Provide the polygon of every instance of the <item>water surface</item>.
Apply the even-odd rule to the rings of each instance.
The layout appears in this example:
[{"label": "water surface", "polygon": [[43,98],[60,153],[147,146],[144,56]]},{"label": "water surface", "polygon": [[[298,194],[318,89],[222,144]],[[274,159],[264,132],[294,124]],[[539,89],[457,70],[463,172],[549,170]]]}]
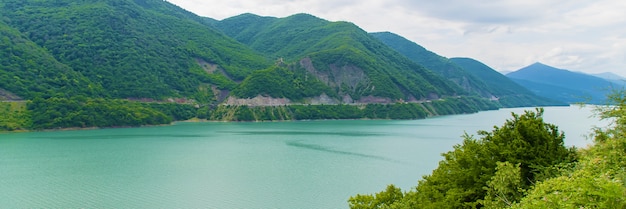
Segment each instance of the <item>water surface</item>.
[{"label": "water surface", "polygon": [[[474,134],[478,130],[491,130],[494,125],[501,126],[510,116],[510,112],[522,113],[524,109],[520,108],[408,121],[373,120],[314,121],[247,123],[223,123],[219,122],[179,123],[172,126],[114,129],[0,134],[0,207],[5,208],[347,208],[347,198],[358,193],[373,193],[383,190],[387,184],[394,184],[406,190],[415,186],[422,175],[429,174],[441,158],[440,153],[451,150],[453,145],[462,141],[463,132]],[[546,121],[557,125],[567,134],[566,145],[585,146],[588,142],[584,136],[592,126],[605,124],[590,117],[590,108],[568,107],[548,107],[545,112]]]}]

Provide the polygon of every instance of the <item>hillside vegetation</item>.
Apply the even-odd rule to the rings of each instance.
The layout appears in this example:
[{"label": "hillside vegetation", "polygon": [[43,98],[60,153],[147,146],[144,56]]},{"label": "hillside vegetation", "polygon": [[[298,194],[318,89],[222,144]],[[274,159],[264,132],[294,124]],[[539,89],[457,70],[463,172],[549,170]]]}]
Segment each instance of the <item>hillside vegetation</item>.
[{"label": "hillside vegetation", "polygon": [[[11,101],[3,110],[7,115],[0,123],[0,130],[14,130],[135,126],[161,124],[198,117],[203,119],[250,121],[277,120],[376,118],[399,119],[412,119],[447,114],[466,113],[498,108],[510,104],[495,102],[489,93],[468,89],[465,84],[442,77],[453,75],[436,73],[439,69],[429,69],[399,53],[352,23],[327,21],[307,14],[298,14],[283,18],[263,17],[251,14],[245,14],[219,21],[210,18],[197,16],[166,1],[156,0],[86,0],[82,1],[0,0],[0,101]],[[269,101],[284,101],[281,107],[264,107],[275,105],[262,102]],[[263,108],[280,113],[276,116],[266,115]],[[463,74],[461,80],[472,77]]]},{"label": "hillside vegetation", "polygon": [[521,115],[513,114],[513,118],[489,132],[478,131],[479,139],[466,135],[462,144],[454,146],[454,150],[443,154],[444,158],[430,175],[424,176],[415,189],[405,192],[390,184],[384,191],[370,195],[355,195],[348,200],[351,208],[473,208],[477,207],[494,208],[626,208],[626,171],[624,171],[626,157],[626,90],[611,95],[610,99],[615,105],[600,107],[598,111],[600,118],[614,120],[613,126],[603,129],[595,129],[594,145],[584,149],[566,148],[563,144],[564,134],[558,130],[557,126],[543,122],[542,116],[543,110],[528,111]]},{"label": "hillside vegetation", "polygon": [[451,58],[450,61],[461,67],[471,74],[472,74],[484,81],[487,85],[490,92],[492,92],[494,96],[498,98],[499,103],[506,107],[535,106],[548,106],[567,105],[567,103],[560,101],[539,96],[498,72],[486,65],[478,61],[471,58]]},{"label": "hillside vegetation", "polygon": [[453,58],[449,59],[430,51],[419,45],[396,34],[388,32],[379,32],[370,34],[408,58],[412,61],[419,64],[459,85],[467,91],[486,98],[496,99],[504,107],[536,106],[559,105],[564,105],[565,103],[551,100],[537,96],[523,87],[517,84],[488,66],[476,60],[469,58]]},{"label": "hillside vegetation", "polygon": [[396,34],[389,32],[378,32],[369,34],[408,58],[412,61],[421,65],[445,78],[450,80],[468,91],[484,97],[491,97],[494,93],[484,82],[476,76],[469,73],[465,70],[448,59],[436,54],[409,40]]},{"label": "hillside vegetation", "polygon": [[[50,77],[65,75],[78,77],[75,86],[87,90],[91,87],[95,92],[88,92],[79,95],[98,97],[102,96],[116,98],[151,98],[156,99],[186,97],[206,102],[212,98],[212,92],[202,89],[203,84],[217,84],[212,77],[198,67],[197,59],[217,65],[233,80],[243,80],[250,72],[267,67],[269,63],[262,57],[243,45],[231,39],[209,26],[198,17],[164,1],[146,0],[141,1],[119,0],[95,1],[72,1],[68,0],[50,1],[20,0],[3,0],[0,9],[4,21],[14,29],[8,29],[13,36],[23,40],[23,45],[38,48],[35,52],[45,55],[37,55],[45,58],[33,62],[42,62],[46,60],[53,64],[44,66],[54,66],[55,60],[66,65],[56,64],[65,73],[50,72],[24,77],[25,81],[35,81],[39,75],[46,79],[55,79]],[[72,91],[59,91],[74,96]],[[12,86],[18,81],[13,81],[6,84]],[[17,33],[28,34],[25,38]],[[1,49],[6,54],[7,48]],[[62,85],[69,88],[73,85]],[[19,95],[23,92],[13,92]],[[19,56],[23,59],[28,57]]]},{"label": "hillside vegetation", "polygon": [[93,83],[87,78],[80,73],[74,71],[68,66],[59,62],[45,49],[34,43],[17,30],[7,25],[0,18],[0,91],[4,90],[20,96],[24,98],[32,98],[40,96],[58,96],[83,94],[96,96],[103,94],[103,90],[101,86]]},{"label": "hillside vegetation", "polygon": [[[298,14],[283,18],[262,17],[251,14],[244,14],[220,21],[216,26],[226,34],[247,45],[271,59],[283,60],[288,63],[301,64],[300,68],[305,68],[311,75],[311,79],[317,78],[335,90],[335,94],[341,97],[348,96],[354,100],[369,96],[387,98],[392,101],[399,100],[411,100],[434,99],[442,97],[466,94],[456,84],[447,81],[439,76],[406,58],[383,44],[355,25],[347,22],[331,22],[306,14]],[[251,93],[242,93],[239,95],[248,95]]]}]

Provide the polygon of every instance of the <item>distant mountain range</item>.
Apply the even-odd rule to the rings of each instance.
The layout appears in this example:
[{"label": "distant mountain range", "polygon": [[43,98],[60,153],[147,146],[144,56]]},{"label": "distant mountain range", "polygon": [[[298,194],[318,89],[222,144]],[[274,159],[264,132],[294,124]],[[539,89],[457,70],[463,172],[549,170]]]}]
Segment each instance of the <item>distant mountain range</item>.
[{"label": "distant mountain range", "polygon": [[23,98],[80,96],[162,101],[168,98],[210,104],[247,104],[264,105],[264,101],[252,100],[257,97],[283,99],[287,103],[324,103],[328,104],[418,102],[453,97],[478,97],[500,103],[503,107],[546,105],[550,103],[514,88],[507,92],[523,92],[518,95],[504,93],[503,86],[492,86],[509,80],[491,82],[455,63],[393,33],[368,33],[350,22],[332,22],[306,14],[296,14],[285,18],[265,17],[252,14],[244,14],[219,21],[195,15],[165,1],[151,0],[58,1],[6,0],[0,6],[0,29],[4,34],[2,53],[4,66],[0,72],[0,89],[3,95],[15,95]]},{"label": "distant mountain range", "polygon": [[552,67],[541,63],[536,63],[505,75],[514,81],[537,94],[537,95],[569,103],[578,103],[582,102],[596,104],[604,104],[606,101],[606,96],[614,87],[618,87],[618,83],[594,76],[590,75]]},{"label": "distant mountain range", "polygon": [[[319,104],[330,105],[348,104],[352,107],[371,104],[382,105],[380,111],[391,111],[393,104],[410,104],[418,108],[421,116],[467,112],[504,107],[562,105],[572,101],[581,90],[595,97],[595,92],[588,89],[602,84],[591,82],[590,86],[572,87],[586,82],[542,78],[548,71],[521,70],[505,77],[479,61],[469,58],[446,58],[391,32],[369,33],[350,22],[332,22],[307,14],[296,14],[283,18],[243,14],[219,21],[208,17],[200,17],[163,0],[112,0],[90,1],[59,0],[51,1],[28,0],[3,0],[0,4],[0,100],[6,100],[97,101],[115,100],[115,105],[126,104],[117,100],[147,102],[148,106],[154,103],[178,103],[193,104],[197,108],[214,108],[200,111],[205,115],[216,114],[215,108],[223,106],[277,106]],[[239,114],[247,116],[242,118],[259,118],[260,110],[253,114],[247,110],[222,109],[227,118]],[[544,93],[558,88],[565,89],[558,95]],[[401,115],[414,110],[403,109],[395,118],[407,118]],[[306,111],[299,108],[300,118],[306,118]],[[61,104],[58,113],[68,109]],[[162,110],[149,110],[156,114]],[[327,117],[339,118],[338,114]]]},{"label": "distant mountain range", "polygon": [[377,33],[371,33],[372,35],[418,64],[420,64],[457,84],[462,87],[467,91],[489,98],[496,99],[506,107],[529,106],[562,105],[563,103],[558,101],[545,98],[538,97],[528,90],[512,81],[503,75],[479,61],[469,58],[455,58],[449,59],[432,52],[421,46],[396,34],[389,32],[381,32]]}]

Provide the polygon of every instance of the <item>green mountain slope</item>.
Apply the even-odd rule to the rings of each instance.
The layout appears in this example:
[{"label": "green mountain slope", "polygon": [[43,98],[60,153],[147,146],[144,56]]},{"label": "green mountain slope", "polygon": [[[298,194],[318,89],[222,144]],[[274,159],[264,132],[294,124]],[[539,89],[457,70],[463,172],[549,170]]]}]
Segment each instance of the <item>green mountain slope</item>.
[{"label": "green mountain slope", "polygon": [[403,37],[393,33],[387,32],[370,33],[375,37],[387,45],[413,61],[427,68],[452,81],[462,87],[466,90],[485,97],[491,97],[493,94],[488,87],[482,80],[467,72],[446,58],[436,54],[413,42]]},{"label": "green mountain slope", "polygon": [[527,89],[498,72],[486,65],[476,60],[469,58],[452,58],[449,60],[461,67],[468,72],[484,81],[487,85],[489,91],[493,93],[493,95],[497,97],[500,103],[507,107],[524,106],[535,106],[558,105],[565,105],[567,104],[559,101],[540,97],[536,95]]},{"label": "green mountain slope", "polygon": [[157,99],[186,97],[207,102],[212,99],[213,93],[210,89],[211,84],[223,89],[228,89],[234,86],[234,81],[242,80],[253,71],[269,67],[268,61],[245,46],[224,35],[211,27],[212,20],[196,16],[165,1],[155,0],[115,0],[97,1],[93,0],[79,1],[64,0],[52,1],[20,0],[4,0],[0,6],[0,13],[7,24],[18,30],[37,45],[46,49],[55,59],[87,77],[96,86],[102,86],[107,96],[118,98],[152,98]]},{"label": "green mountain slope", "polygon": [[[279,62],[296,63],[290,68],[304,70],[313,76],[304,79],[316,79],[334,89],[339,99],[345,102],[355,101],[359,102],[409,100],[424,100],[466,94],[458,86],[444,79],[432,72],[406,58],[385,45],[355,25],[347,22],[331,22],[306,14],[298,14],[283,18],[262,17],[251,14],[244,14],[239,16],[225,19],[216,24],[224,33],[247,45],[271,59],[279,60]],[[244,92],[236,96],[250,96]],[[272,92],[258,92],[262,94],[269,94]]]},{"label": "green mountain slope", "polygon": [[438,73],[443,77],[447,78],[461,86],[468,91],[489,98],[496,98],[505,107],[533,106],[560,105],[565,104],[555,101],[551,101],[545,98],[541,98],[502,75],[491,68],[476,60],[465,58],[455,58],[449,59],[436,54],[413,42],[396,34],[388,32],[371,33],[370,34],[413,61],[420,64],[433,71]]},{"label": "green mountain slope", "polygon": [[[13,101],[2,107],[8,118],[0,121],[0,130],[50,129],[76,127],[112,127],[160,124],[197,117],[218,120],[348,119],[359,118],[413,119],[437,115],[475,112],[499,107],[496,103],[465,92],[462,88],[403,56],[353,24],[345,22],[331,22],[303,14],[282,18],[269,18],[247,14],[221,21],[197,16],[165,1],[157,0],[86,0],[80,1],[0,0],[0,100]],[[283,103],[272,103],[272,101],[288,101]],[[235,105],[216,105],[220,103]]]},{"label": "green mountain slope", "polygon": [[0,94],[9,99],[15,99],[17,95],[27,99],[38,97],[43,97],[60,96],[81,94],[85,95],[99,95],[103,93],[101,86],[93,83],[79,72],[76,72],[66,65],[59,62],[44,49],[23,36],[20,32],[0,21]]}]

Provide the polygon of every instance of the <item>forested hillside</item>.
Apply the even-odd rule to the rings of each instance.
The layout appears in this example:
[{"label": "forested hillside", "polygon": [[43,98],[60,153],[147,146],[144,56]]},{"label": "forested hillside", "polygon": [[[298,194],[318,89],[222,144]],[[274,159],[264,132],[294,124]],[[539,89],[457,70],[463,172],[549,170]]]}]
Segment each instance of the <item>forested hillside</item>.
[{"label": "forested hillside", "polygon": [[[216,26],[230,36],[272,59],[300,65],[291,67],[297,69],[305,69],[311,75],[308,79],[317,79],[331,87],[342,100],[349,102],[371,96],[394,101],[402,100],[406,101],[435,99],[448,96],[467,95],[462,89],[421,66],[409,60],[383,44],[355,25],[347,22],[331,22],[306,14],[298,14],[283,18],[262,17],[251,14],[244,14],[220,21]],[[239,91],[238,96],[249,96],[247,92]],[[271,92],[260,92],[266,94]]]},{"label": "forested hillside", "polygon": [[396,34],[389,32],[378,32],[370,34],[375,37],[387,45],[413,61],[454,82],[468,91],[475,93],[484,97],[489,97],[493,96],[493,93],[484,82],[484,81],[469,73],[446,58],[436,54],[409,40]]},{"label": "forested hillside", "polygon": [[567,105],[567,103],[538,96],[522,86],[486,65],[485,64],[471,58],[451,58],[450,60],[471,74],[482,80],[487,84],[488,88],[503,106],[509,107],[528,106],[544,106]]},{"label": "forested hillside", "polygon": [[24,98],[33,98],[39,96],[45,96],[74,95],[78,94],[98,96],[103,94],[104,92],[101,86],[94,83],[80,73],[74,71],[68,66],[59,62],[43,48],[34,43],[17,30],[7,25],[0,18],[0,92],[5,92],[1,94],[12,94]]},{"label": "forested hillside", "polygon": [[449,59],[430,51],[419,45],[396,34],[387,32],[370,33],[384,43],[413,61],[424,66],[429,69],[454,82],[468,91],[484,97],[497,99],[500,104],[505,107],[534,106],[557,105],[563,105],[564,103],[539,97],[487,66],[473,59],[467,59],[455,58]]},{"label": "forested hillside", "polygon": [[[221,88],[229,88],[233,85],[224,85],[224,80],[242,81],[251,71],[266,68],[270,63],[252,50],[211,28],[208,20],[194,15],[164,1],[148,0],[139,1],[121,0],[93,1],[76,1],[66,0],[52,1],[18,0],[3,0],[0,9],[4,22],[14,28],[14,36],[20,37],[17,31],[22,32],[25,43],[34,42],[38,46],[46,50],[39,50],[67,66],[61,67],[67,71],[75,71],[67,74],[86,77],[91,81],[76,85],[91,86],[107,97],[120,98],[150,98],[154,99],[175,98],[190,98],[203,102],[208,102],[213,99],[210,85],[217,85]],[[219,73],[207,72],[198,63],[208,63],[220,69]],[[92,94],[82,94],[88,96],[101,96]],[[41,73],[45,80],[48,75]],[[56,73],[49,76],[60,76]]]},{"label": "forested hillside", "polygon": [[251,14],[245,14],[220,21],[195,15],[166,1],[156,0],[88,0],[80,1],[0,0],[0,101],[12,101],[1,110],[7,116],[0,121],[0,130],[10,130],[134,126],[165,123],[197,117],[215,120],[246,120],[342,119],[365,118],[410,119],[449,114],[466,113],[502,107],[484,94],[465,90],[465,84],[449,80],[402,55],[352,23],[327,21],[307,14],[297,14],[285,18],[263,17]]}]

